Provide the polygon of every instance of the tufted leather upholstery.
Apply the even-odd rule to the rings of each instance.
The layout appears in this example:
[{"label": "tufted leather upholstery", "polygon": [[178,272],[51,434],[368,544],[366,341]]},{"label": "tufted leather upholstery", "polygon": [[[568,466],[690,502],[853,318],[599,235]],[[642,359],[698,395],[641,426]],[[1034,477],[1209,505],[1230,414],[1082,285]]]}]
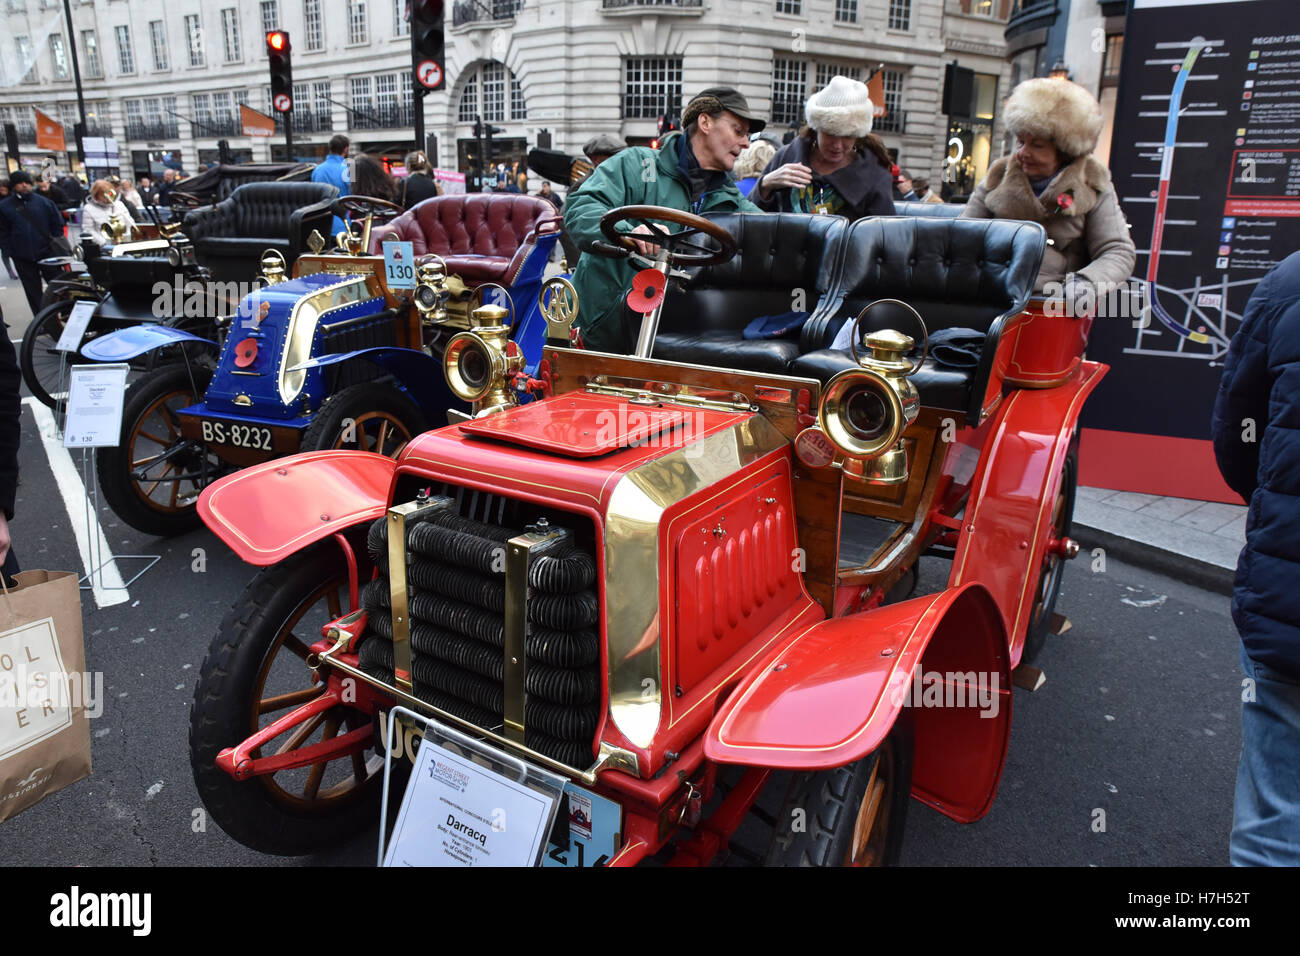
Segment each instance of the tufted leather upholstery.
[{"label": "tufted leather upholstery", "polygon": [[847,224],[843,218],[808,214],[748,214],[730,213],[707,216],[736,237],[739,253],[726,263],[695,270],[684,291],[669,290],[661,317],[653,356],[667,360],[781,373],[802,349],[797,337],[760,340],[743,340],[743,329],[756,317],[803,310],[817,315],[832,284],[835,262]]},{"label": "tufted leather upholstery", "polygon": [[959,217],[964,208],[964,204],[948,203],[933,203],[918,201],[898,201],[894,203],[896,216],[953,218]]},{"label": "tufted leather upholstery", "polygon": [[[876,217],[860,220],[849,225],[844,240],[844,251],[831,295],[836,305],[818,316],[816,327],[805,329],[805,342],[816,344],[809,352],[827,348],[841,325],[877,299],[896,297],[916,309],[930,330],[959,327],[971,328],[988,333],[979,368],[971,370],[951,370],[938,365],[928,377],[924,366],[914,379],[924,404],[967,411],[977,417],[1004,318],[1022,310],[1031,295],[1045,245],[1045,231],[1036,223],[985,219]],[[825,373],[836,365],[829,357],[807,357],[806,369]],[[881,312],[877,321],[867,321],[867,332],[898,323]],[[900,328],[902,332],[919,339],[919,330]],[[841,360],[845,368],[852,363],[846,353]],[[927,390],[927,381],[936,391],[932,396]]]},{"label": "tufted leather upholstery", "polygon": [[384,238],[394,234],[402,241],[411,241],[416,258],[435,253],[446,261],[449,270],[471,285],[489,281],[511,286],[533,246],[539,232],[558,231],[560,220],[554,205],[539,197],[511,194],[465,194],[435,197],[419,203],[389,223],[372,232],[371,252],[377,254]]},{"label": "tufted leather upholstery", "polygon": [[306,239],[315,228],[328,237],[332,218],[331,206],[338,190],[329,184],[305,182],[257,182],[242,185],[220,202],[190,212],[183,221],[182,232],[193,241],[199,262],[212,270],[215,279],[250,281],[257,274],[261,255],[269,248],[280,250],[289,265],[307,248]]}]

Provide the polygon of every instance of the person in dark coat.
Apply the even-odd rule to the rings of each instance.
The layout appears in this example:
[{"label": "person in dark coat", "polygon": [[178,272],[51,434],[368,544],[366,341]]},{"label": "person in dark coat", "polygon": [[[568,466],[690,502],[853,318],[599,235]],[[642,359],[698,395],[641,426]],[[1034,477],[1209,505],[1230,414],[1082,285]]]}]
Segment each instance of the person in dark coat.
[{"label": "person in dark coat", "polygon": [[806,104],[807,127],[773,156],[754,186],[749,198],[766,211],[835,214],[854,220],[866,216],[895,215],[890,157],[878,139],[871,135],[874,108],[865,84],[838,75],[822,90],[810,97]]},{"label": "person in dark coat", "polygon": [[10,174],[11,195],[0,204],[0,247],[10,255],[21,279],[33,316],[39,309],[42,296],[42,271],[37,260],[51,256],[50,240],[63,235],[64,221],[56,205],[34,191],[31,175],[23,170],[16,170]]},{"label": "person in dark coat", "polygon": [[20,415],[20,388],[21,376],[7,325],[0,312],[0,327],[5,330],[4,341],[0,343],[0,560],[3,564],[3,572],[12,585],[12,577],[20,571],[13,551],[8,522],[13,519],[18,481],[18,452],[21,434]]},{"label": "person in dark coat", "polygon": [[1245,546],[1238,561],[1232,606],[1233,619],[1242,638],[1241,661],[1248,680],[1243,684],[1242,747],[1235,793],[1230,858],[1233,865],[1300,865],[1300,533],[1300,284],[1300,252],[1293,253],[1267,274],[1252,294],[1225,361],[1213,415],[1212,434],[1216,458],[1226,483],[1249,503]]},{"label": "person in dark coat", "polygon": [[442,194],[441,188],[433,178],[433,169],[427,155],[421,151],[413,151],[406,154],[404,163],[407,173],[400,186],[399,203],[405,209],[409,209],[418,203]]}]

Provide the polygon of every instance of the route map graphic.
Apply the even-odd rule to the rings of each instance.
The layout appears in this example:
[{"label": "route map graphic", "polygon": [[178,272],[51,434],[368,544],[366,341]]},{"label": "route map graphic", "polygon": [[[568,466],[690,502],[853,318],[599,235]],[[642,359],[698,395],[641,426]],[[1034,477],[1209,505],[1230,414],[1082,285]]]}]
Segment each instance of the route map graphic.
[{"label": "route map graphic", "polygon": [[1300,26],[1292,0],[1135,0],[1126,26],[1118,103],[1109,164],[1120,204],[1129,221],[1138,256],[1130,286],[1138,295],[1137,307],[1098,317],[1091,334],[1089,356],[1112,366],[1085,415],[1086,427],[1197,439],[1208,438],[1209,419],[1222,365],[1254,288],[1272,267],[1300,247]]}]

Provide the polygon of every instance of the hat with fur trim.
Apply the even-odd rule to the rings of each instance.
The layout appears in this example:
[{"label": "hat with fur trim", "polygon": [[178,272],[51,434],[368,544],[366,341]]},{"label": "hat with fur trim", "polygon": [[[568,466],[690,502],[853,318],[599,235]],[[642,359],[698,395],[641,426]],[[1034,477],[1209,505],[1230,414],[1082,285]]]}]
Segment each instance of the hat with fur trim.
[{"label": "hat with fur trim", "polygon": [[1098,101],[1083,87],[1069,80],[1046,77],[1025,80],[1013,90],[1007,102],[1004,115],[1007,129],[1016,136],[1031,136],[1051,141],[1062,153],[1073,159],[1090,154],[1096,146],[1103,124],[1102,112]]},{"label": "hat with fur trim", "polygon": [[814,130],[836,136],[862,137],[870,133],[873,124],[874,108],[867,87],[864,83],[842,76],[834,76],[827,86],[809,98],[806,103],[806,116],[808,125]]}]

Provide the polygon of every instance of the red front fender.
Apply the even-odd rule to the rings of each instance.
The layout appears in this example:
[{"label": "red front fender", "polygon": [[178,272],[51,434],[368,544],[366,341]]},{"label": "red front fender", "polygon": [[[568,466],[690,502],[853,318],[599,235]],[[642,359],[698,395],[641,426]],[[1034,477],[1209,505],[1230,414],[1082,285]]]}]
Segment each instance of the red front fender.
[{"label": "red front fender", "polygon": [[953,818],[966,823],[983,816],[991,804],[1003,766],[1010,727],[1011,692],[1007,645],[1000,612],[985,588],[972,584],[859,614],[824,621],[801,633],[741,684],[716,714],[705,739],[705,756],[718,762],[803,770],[839,767],[861,759],[882,744],[905,705],[913,708],[915,732],[913,795]]},{"label": "red front fender", "polygon": [[294,455],[253,466],[218,480],[203,490],[196,507],[204,523],[245,562],[258,566],[269,566],[317,541],[362,522],[380,517],[386,512],[390,484],[397,462],[391,458],[366,451],[317,451]]}]

